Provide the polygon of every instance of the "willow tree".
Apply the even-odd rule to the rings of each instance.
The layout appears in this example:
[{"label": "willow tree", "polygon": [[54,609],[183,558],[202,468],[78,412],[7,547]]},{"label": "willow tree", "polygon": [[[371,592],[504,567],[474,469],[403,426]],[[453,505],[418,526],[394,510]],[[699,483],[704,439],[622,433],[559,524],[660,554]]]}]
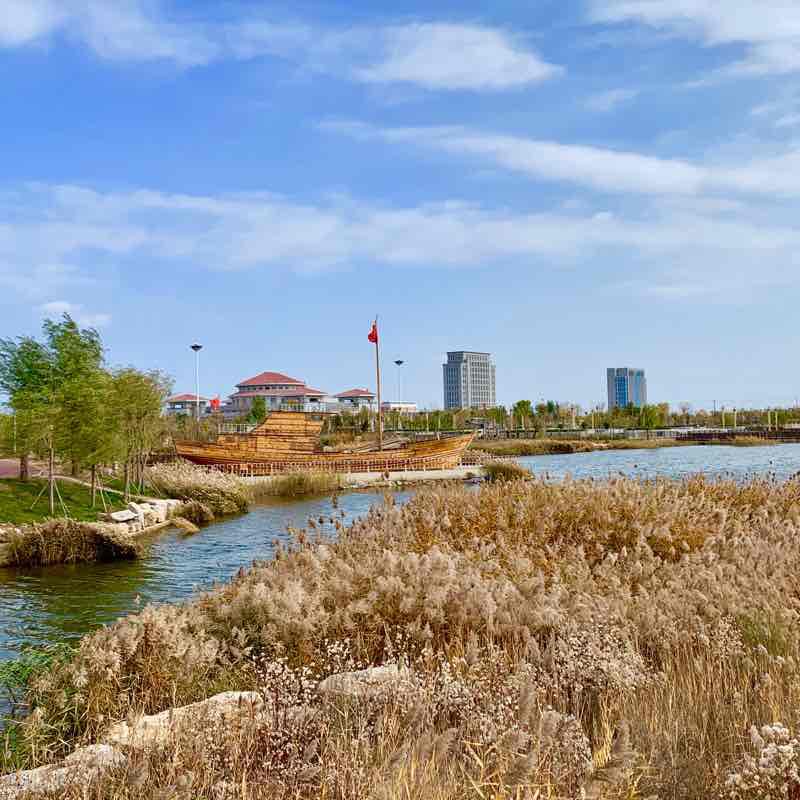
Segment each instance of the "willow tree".
[{"label": "willow tree", "polygon": [[[14,414],[16,426],[16,444],[20,462],[20,480],[27,481],[29,477],[29,460],[31,453],[41,452],[46,442],[53,443],[52,433],[54,421],[53,355],[44,344],[30,337],[21,337],[15,340],[5,339],[0,341],[0,388],[8,397],[7,404]],[[51,498],[52,494],[52,472],[51,468]]]},{"label": "willow tree", "polygon": [[162,442],[166,434],[166,425],[162,413],[164,403],[170,392],[171,380],[158,371],[142,372],[129,367],[113,372],[110,390],[110,405],[115,437],[115,450],[124,466],[125,498],[129,498],[131,482],[142,486],[144,479],[144,471],[149,456]]}]

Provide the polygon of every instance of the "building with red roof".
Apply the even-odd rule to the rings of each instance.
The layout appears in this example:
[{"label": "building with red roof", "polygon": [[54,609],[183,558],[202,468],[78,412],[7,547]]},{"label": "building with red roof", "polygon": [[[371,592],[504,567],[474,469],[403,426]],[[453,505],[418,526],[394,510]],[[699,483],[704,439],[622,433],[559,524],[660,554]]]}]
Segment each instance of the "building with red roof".
[{"label": "building with red roof", "polygon": [[376,399],[376,394],[368,389],[360,388],[355,388],[335,395],[335,399],[341,404],[347,407],[352,407],[353,409],[372,408]]},{"label": "building with red roof", "polygon": [[[197,395],[188,393],[183,393],[169,397],[166,402],[166,413],[172,415],[178,415],[183,414],[192,415],[196,414]],[[205,397],[201,396],[199,397],[201,415],[207,413],[209,408],[210,400]]]},{"label": "building with red roof", "polygon": [[245,414],[249,412],[255,398],[260,397],[264,399],[267,410],[298,406],[305,410],[318,408],[324,411],[324,404],[329,398],[327,392],[309,386],[303,381],[277,372],[267,371],[242,381],[236,385],[237,391],[230,396],[229,411],[236,414]]}]

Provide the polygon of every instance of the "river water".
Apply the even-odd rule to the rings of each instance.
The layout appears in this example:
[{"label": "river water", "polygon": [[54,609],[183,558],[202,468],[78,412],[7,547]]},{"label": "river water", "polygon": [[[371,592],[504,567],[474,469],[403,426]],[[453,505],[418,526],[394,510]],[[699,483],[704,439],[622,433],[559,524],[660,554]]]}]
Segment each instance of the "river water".
[{"label": "river water", "polygon": [[[25,646],[73,640],[148,603],[177,601],[231,578],[242,567],[271,556],[275,541],[287,538],[287,527],[305,527],[309,519],[345,512],[345,522],[365,513],[372,504],[382,501],[382,492],[342,494],[335,511],[329,498],[277,501],[254,507],[250,513],[214,524],[189,537],[171,529],[153,536],[148,543],[145,557],[138,561],[25,569],[0,569],[0,660],[10,658]],[[602,478],[622,474],[641,477],[671,476],[680,477],[700,472],[741,479],[754,474],[788,478],[800,471],[800,444],[746,448],[724,447],[686,447],[628,451],[600,451],[592,453],[518,459],[537,474],[556,479],[566,476]],[[405,501],[411,493],[399,493],[396,499]]]}]

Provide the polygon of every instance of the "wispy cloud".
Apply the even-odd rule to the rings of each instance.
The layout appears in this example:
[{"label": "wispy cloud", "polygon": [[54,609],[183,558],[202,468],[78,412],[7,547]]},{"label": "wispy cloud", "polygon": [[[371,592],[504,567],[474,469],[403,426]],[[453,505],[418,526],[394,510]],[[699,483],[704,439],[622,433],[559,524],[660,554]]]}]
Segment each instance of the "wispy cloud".
[{"label": "wispy cloud", "polygon": [[790,73],[800,70],[800,5],[793,0],[727,0],[720,2],[714,0],[590,0],[590,14],[593,21],[617,23],[636,22],[702,41],[707,46],[739,44],[746,48],[745,56],[731,63],[724,71],[728,75],[749,76]]},{"label": "wispy cloud", "polygon": [[776,155],[743,161],[695,164],[687,160],[663,158],[636,152],[526,138],[457,127],[380,128],[360,122],[335,120],[322,123],[323,129],[361,139],[425,147],[476,160],[483,165],[487,163],[539,180],[577,184],[598,191],[619,194],[674,195],[697,195],[707,192],[729,192],[789,198],[800,198],[800,149],[793,146]]},{"label": "wispy cloud", "polygon": [[120,61],[170,61],[182,67],[194,67],[225,59],[250,59],[268,56],[282,58],[306,68],[366,83],[406,83],[430,90],[461,90],[500,91],[534,84],[557,76],[563,69],[542,59],[534,50],[507,31],[472,23],[421,22],[395,25],[325,28],[301,22],[280,22],[258,18],[237,18],[224,23],[210,24],[167,17],[164,5],[153,0],[50,0],[6,0],[0,20],[0,46],[15,47],[46,41],[57,34],[82,43],[101,58]]},{"label": "wispy cloud", "polygon": [[424,23],[392,27],[382,31],[384,54],[376,64],[356,70],[356,76],[363,81],[379,83],[408,82],[430,89],[465,89],[496,90],[518,87],[547,80],[561,73],[562,69],[544,61],[536,54],[503,31],[475,25],[441,24]]},{"label": "wispy cloud", "polygon": [[[516,213],[457,201],[398,208],[379,207],[340,197],[313,205],[270,194],[224,195],[169,194],[145,189],[129,192],[99,192],[85,187],[40,185],[21,190],[14,199],[17,215],[12,226],[16,247],[0,250],[0,260],[21,275],[27,273],[42,253],[37,240],[46,239],[50,253],[61,261],[80,265],[110,255],[121,270],[145,262],[189,268],[227,270],[284,269],[307,274],[323,270],[395,268],[438,269],[485,269],[501,264],[529,269],[570,264],[591,270],[610,256],[630,273],[640,273],[660,296],[680,299],[718,282],[720,274],[740,276],[744,286],[748,280],[795,286],[800,278],[800,233],[795,226],[756,217],[746,208],[706,209],[702,203],[651,205],[630,213],[610,213],[599,208],[553,213]],[[104,324],[106,315],[92,314],[66,301],[49,301],[43,309],[55,314],[71,309],[88,323]]]},{"label": "wispy cloud", "polygon": [[66,313],[80,326],[95,328],[103,327],[109,324],[111,320],[111,315],[106,313],[90,313],[86,312],[82,305],[62,300],[50,301],[39,306],[39,311],[47,318],[59,317]]},{"label": "wispy cloud", "polygon": [[607,113],[612,111],[636,98],[639,94],[639,90],[633,89],[616,89],[598,93],[591,96],[585,101],[585,106],[589,111],[601,113]]}]

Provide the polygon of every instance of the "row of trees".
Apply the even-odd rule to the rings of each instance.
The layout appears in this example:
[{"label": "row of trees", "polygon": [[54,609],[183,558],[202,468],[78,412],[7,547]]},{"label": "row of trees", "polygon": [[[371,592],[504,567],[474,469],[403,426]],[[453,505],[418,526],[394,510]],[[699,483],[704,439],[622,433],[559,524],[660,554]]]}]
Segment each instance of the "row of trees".
[{"label": "row of trees", "polygon": [[4,426],[4,450],[16,452],[20,460],[20,478],[29,479],[29,458],[31,454],[47,458],[50,511],[55,511],[54,477],[56,461],[69,462],[74,476],[82,469],[90,469],[94,504],[97,469],[102,464],[123,463],[126,495],[133,481],[141,484],[147,456],[161,441],[164,431],[162,408],[171,388],[171,381],[159,371],[142,372],[132,368],[110,369],[105,363],[102,341],[97,331],[91,328],[83,329],[66,313],[60,321],[47,320],[43,323],[42,338],[24,337],[0,340],[0,392],[5,393],[12,416],[11,423]]},{"label": "row of trees", "polygon": [[[525,429],[542,432],[548,429],[651,429],[689,425],[709,427],[778,426],[800,421],[800,409],[722,409],[712,412],[701,410],[693,411],[689,403],[681,403],[674,410],[666,403],[608,409],[599,405],[587,411],[576,404],[542,401],[536,404],[529,400],[520,400],[509,408],[502,406],[486,409],[477,409],[420,411],[414,414],[391,412],[384,413],[384,426],[391,430],[428,431],[464,429],[473,418],[487,420],[499,429]],[[361,433],[374,429],[374,414],[365,409],[355,414],[341,413],[327,419],[327,430],[333,432],[345,430]]]}]

